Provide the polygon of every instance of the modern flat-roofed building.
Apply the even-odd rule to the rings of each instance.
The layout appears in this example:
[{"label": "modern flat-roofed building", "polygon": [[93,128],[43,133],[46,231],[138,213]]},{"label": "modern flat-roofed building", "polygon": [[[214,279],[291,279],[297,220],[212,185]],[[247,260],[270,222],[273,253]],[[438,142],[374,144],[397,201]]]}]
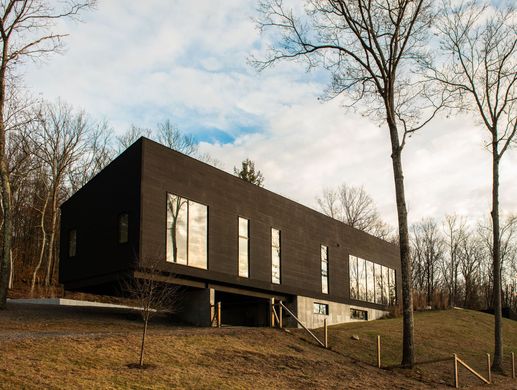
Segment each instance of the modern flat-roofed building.
[{"label": "modern flat-roofed building", "polygon": [[124,277],[145,277],[145,265],[158,262],[164,280],[184,287],[183,302],[180,314],[185,320],[198,325],[210,325],[210,305],[221,301],[223,323],[250,325],[265,325],[269,323],[269,298],[279,299],[310,328],[321,326],[326,317],[329,324],[356,320],[375,319],[385,314],[389,306],[395,304],[400,293],[400,259],[398,247],[253,184],[145,138],[141,138],[114,160],[61,206],[60,281],[66,289],[102,293],[116,291],[118,281]]}]

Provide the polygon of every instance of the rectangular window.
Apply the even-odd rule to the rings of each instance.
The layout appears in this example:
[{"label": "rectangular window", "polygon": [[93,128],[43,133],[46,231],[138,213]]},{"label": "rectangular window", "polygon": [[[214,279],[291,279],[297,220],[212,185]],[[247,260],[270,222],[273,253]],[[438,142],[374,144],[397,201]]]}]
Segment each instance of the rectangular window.
[{"label": "rectangular window", "polygon": [[382,304],[382,289],[383,291],[382,282],[382,267],[379,263],[374,265],[375,279],[375,303],[378,304]]},{"label": "rectangular window", "polygon": [[364,259],[358,258],[358,274],[357,272],[358,278],[358,299],[364,301],[366,300],[366,262]]},{"label": "rectangular window", "polygon": [[272,283],[276,284],[280,284],[281,278],[280,279],[281,271],[281,241],[280,232],[278,229],[272,228],[271,231],[271,236],[272,258]]},{"label": "rectangular window", "polygon": [[244,277],[249,277],[249,220],[244,218],[238,217],[239,231],[239,236],[238,243],[239,247],[238,258],[238,270],[239,276]]},{"label": "rectangular window", "polygon": [[396,297],[396,279],[395,270],[390,268],[389,271],[389,304],[392,305],[396,305],[397,302]]},{"label": "rectangular window", "polygon": [[207,269],[207,248],[208,214],[208,210],[207,206],[189,200],[172,194],[167,194],[167,234],[166,247],[167,261],[199,268]]},{"label": "rectangular window", "polygon": [[382,305],[395,305],[397,301],[396,293],[396,275],[395,270],[379,264],[350,255],[349,256],[349,269],[350,291],[350,298]]},{"label": "rectangular window", "polygon": [[350,311],[350,315],[351,319],[360,320],[368,320],[368,313],[366,310],[362,310],[351,308]]},{"label": "rectangular window", "polygon": [[382,304],[387,305],[389,304],[389,271],[388,267],[382,266],[382,272],[383,290]]},{"label": "rectangular window", "polygon": [[328,315],[329,313],[329,305],[327,304],[320,303],[314,302],[313,309],[314,307],[314,314]]},{"label": "rectangular window", "polygon": [[358,267],[358,261],[357,257],[349,255],[349,267],[350,289],[350,298],[353,299],[358,299],[358,270],[357,265]]},{"label": "rectangular window", "polygon": [[366,301],[370,302],[374,302],[375,297],[374,292],[374,263],[370,261],[366,261]]},{"label": "rectangular window", "polygon": [[119,215],[118,220],[118,241],[120,244],[127,243],[128,241],[128,213],[124,213]]},{"label": "rectangular window", "polygon": [[328,247],[324,245],[321,245],[321,275],[322,289],[322,293],[327,294],[328,294]]},{"label": "rectangular window", "polygon": [[77,230],[73,229],[69,231],[68,242],[68,256],[71,257],[75,257],[77,252]]}]

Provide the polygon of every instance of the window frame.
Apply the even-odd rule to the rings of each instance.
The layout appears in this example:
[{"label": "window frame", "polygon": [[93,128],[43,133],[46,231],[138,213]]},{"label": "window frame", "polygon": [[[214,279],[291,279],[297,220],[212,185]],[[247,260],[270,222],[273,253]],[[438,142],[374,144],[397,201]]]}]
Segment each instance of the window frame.
[{"label": "window frame", "polygon": [[[276,228],[271,226],[270,233],[271,256],[271,283],[274,284],[280,285],[282,281],[282,265],[281,267],[282,259],[282,236],[281,229]],[[273,263],[273,251],[275,247],[273,244],[273,231],[278,231],[278,281],[274,280]]]},{"label": "window frame", "polygon": [[[321,244],[320,247],[320,265],[321,287],[321,293],[325,294],[329,294],[330,287],[329,284],[329,248],[327,245]],[[325,278],[326,280],[326,290],[325,292],[323,281]],[[326,265],[325,275],[324,273],[323,264],[327,264]],[[323,250],[325,250],[325,260],[323,257]]]},{"label": "window frame", "polygon": [[[125,212],[123,212],[118,214],[117,221],[117,243],[121,245],[126,244],[129,242],[129,213]],[[126,234],[125,241],[122,241],[122,231],[121,226],[122,218],[125,217],[126,219]]]},{"label": "window frame", "polygon": [[[67,250],[68,258],[73,258],[77,257],[77,228],[73,228],[68,230],[68,243],[67,241],[68,246]],[[74,245],[72,247],[72,235],[73,237],[73,241]],[[73,251],[72,253],[72,249],[73,247]]]},{"label": "window frame", "polygon": [[[250,219],[239,215],[237,219],[238,234],[237,247],[237,258],[238,276],[244,278],[250,278]],[[246,254],[247,268],[247,274],[242,276],[241,271],[241,267],[240,260],[241,262],[240,253],[240,247],[241,239],[246,239],[246,246],[247,250]],[[240,225],[241,220],[245,220],[247,223],[247,237],[241,236]]]},{"label": "window frame", "polygon": [[[329,306],[329,304],[328,303],[324,303],[318,302],[314,301],[316,302],[313,302],[313,314],[326,316],[330,315]],[[324,308],[323,313],[321,309],[321,308]]]},{"label": "window frame", "polygon": [[[193,200],[190,198],[167,191],[165,199],[165,261],[172,264],[204,270],[209,270],[209,209],[210,209],[209,205]],[[174,196],[187,201],[186,220],[186,263],[180,263],[180,262],[168,259],[168,241],[169,237],[168,214],[169,210],[168,206],[169,196]],[[189,210],[191,202],[206,207],[206,229],[205,234],[206,242],[205,246],[206,246],[205,256],[206,260],[206,267],[200,267],[191,265],[189,261],[190,253],[190,224],[190,212]]]}]

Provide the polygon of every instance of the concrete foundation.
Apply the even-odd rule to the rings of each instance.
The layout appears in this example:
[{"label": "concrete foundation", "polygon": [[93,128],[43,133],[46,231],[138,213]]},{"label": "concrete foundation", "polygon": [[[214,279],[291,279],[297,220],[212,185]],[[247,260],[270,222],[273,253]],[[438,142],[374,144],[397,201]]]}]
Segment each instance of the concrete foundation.
[{"label": "concrete foundation", "polygon": [[[308,297],[298,296],[296,299],[296,309],[297,317],[310,329],[322,327],[324,324],[324,319],[327,318],[327,324],[331,325],[348,322],[362,321],[351,318],[351,309],[354,308],[360,310],[367,311],[368,315],[368,320],[374,320],[380,318],[389,313],[387,311],[374,309],[322,300]],[[314,303],[327,304],[329,309],[328,315],[318,314],[314,313]]]},{"label": "concrete foundation", "polygon": [[214,289],[204,288],[205,289],[190,288],[187,290],[182,291],[180,301],[178,305],[178,310],[176,314],[177,318],[192,325],[206,327],[211,326],[211,322],[213,310],[210,306],[215,304],[215,293]]}]

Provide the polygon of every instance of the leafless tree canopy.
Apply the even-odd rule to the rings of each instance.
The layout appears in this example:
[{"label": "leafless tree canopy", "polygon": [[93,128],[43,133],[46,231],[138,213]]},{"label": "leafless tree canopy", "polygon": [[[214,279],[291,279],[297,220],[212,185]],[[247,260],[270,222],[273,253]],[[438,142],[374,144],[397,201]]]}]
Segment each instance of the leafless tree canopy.
[{"label": "leafless tree canopy", "polygon": [[488,148],[492,155],[492,242],[495,314],[495,346],[493,370],[502,371],[503,343],[502,338],[502,312],[501,245],[499,213],[499,167],[502,157],[515,141],[517,134],[517,104],[516,97],[517,71],[517,42],[515,38],[517,30],[517,12],[514,4],[504,2],[497,4],[472,0],[457,1],[444,0],[442,12],[437,24],[443,57],[442,62],[437,66],[427,65],[429,80],[438,82],[446,92],[456,98],[455,103],[461,109],[472,112],[489,134]]},{"label": "leafless tree canopy", "polygon": [[17,128],[20,124],[27,123],[26,109],[29,104],[23,101],[18,93],[20,80],[16,73],[18,65],[26,59],[38,59],[51,53],[59,52],[62,47],[62,41],[65,35],[54,32],[55,23],[60,19],[77,17],[81,11],[92,6],[94,2],[87,0],[79,1],[71,0],[59,2],[53,2],[46,0],[1,0],[0,5],[0,34],[2,46],[0,62],[0,173],[2,212],[2,249],[0,267],[0,308],[5,308],[7,295],[7,289],[12,275],[11,268],[13,261],[11,257],[12,250],[13,226],[12,195],[9,162],[7,158],[8,139],[7,132]]},{"label": "leafless tree canopy", "polygon": [[335,189],[324,189],[321,196],[317,198],[317,202],[322,212],[327,215],[333,218],[341,221],[357,229],[364,231],[382,239],[388,239],[392,240],[393,229],[381,219],[373,200],[363,187],[354,187],[343,184]]}]

